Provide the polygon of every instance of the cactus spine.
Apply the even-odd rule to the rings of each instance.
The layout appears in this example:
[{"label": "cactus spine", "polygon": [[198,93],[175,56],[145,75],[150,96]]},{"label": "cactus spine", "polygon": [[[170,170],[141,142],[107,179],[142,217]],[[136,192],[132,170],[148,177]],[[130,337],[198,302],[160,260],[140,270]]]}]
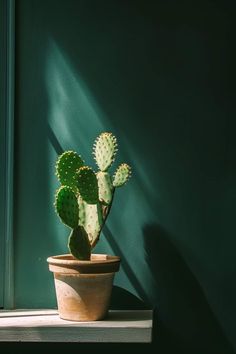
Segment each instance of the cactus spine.
[{"label": "cactus spine", "polygon": [[98,241],[102,228],[105,223],[112,204],[115,189],[122,186],[127,182],[131,175],[131,169],[129,165],[124,163],[119,166],[112,178],[108,171],[114,161],[117,151],[117,139],[112,133],[104,132],[96,138],[93,148],[93,152],[96,163],[99,170],[95,173],[91,167],[85,165],[80,155],[73,151],[67,151],[60,155],[56,163],[56,174],[61,184],[61,186],[56,193],[55,200],[55,207],[58,215],[63,223],[72,229],[69,237],[68,244],[69,251],[75,258],[83,260],[89,260],[91,255],[91,251]]}]

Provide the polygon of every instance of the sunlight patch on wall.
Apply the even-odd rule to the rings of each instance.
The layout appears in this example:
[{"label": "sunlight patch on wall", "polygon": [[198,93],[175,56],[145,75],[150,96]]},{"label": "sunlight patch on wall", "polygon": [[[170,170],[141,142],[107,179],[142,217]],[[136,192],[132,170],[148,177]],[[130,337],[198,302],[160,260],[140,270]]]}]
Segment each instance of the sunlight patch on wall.
[{"label": "sunlight patch on wall", "polygon": [[56,137],[59,139],[63,149],[78,149],[83,153],[87,153],[88,142],[94,138],[98,132],[102,131],[106,125],[106,117],[96,103],[91,93],[79,73],[72,66],[69,60],[59,49],[55,42],[52,39],[49,43],[48,49],[46,75],[46,83],[49,105],[48,121]]}]

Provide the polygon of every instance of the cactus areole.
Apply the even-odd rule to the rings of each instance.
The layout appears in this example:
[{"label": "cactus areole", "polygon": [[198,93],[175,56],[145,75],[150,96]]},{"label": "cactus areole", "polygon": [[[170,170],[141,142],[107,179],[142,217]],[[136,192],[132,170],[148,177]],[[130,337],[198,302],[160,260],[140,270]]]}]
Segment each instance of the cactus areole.
[{"label": "cactus areole", "polygon": [[100,235],[112,205],[115,189],[119,187],[124,186],[131,176],[131,168],[127,163],[122,163],[116,170],[113,176],[108,172],[115,159],[117,151],[117,139],[111,132],[102,132],[94,142],[93,153],[98,169],[96,172],[90,167],[86,165],[80,155],[73,151],[66,151],[58,157],[56,164],[56,174],[61,184],[60,188],[56,191],[55,202],[55,209],[61,221],[71,229],[68,241],[68,247],[70,252],[76,259],[83,260],[90,260],[92,250],[98,242]]}]

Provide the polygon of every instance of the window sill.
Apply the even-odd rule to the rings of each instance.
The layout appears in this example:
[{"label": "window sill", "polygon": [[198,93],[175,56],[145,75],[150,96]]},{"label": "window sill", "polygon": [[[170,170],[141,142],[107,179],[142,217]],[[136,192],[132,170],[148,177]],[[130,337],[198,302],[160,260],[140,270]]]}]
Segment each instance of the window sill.
[{"label": "window sill", "polygon": [[106,320],[90,322],[73,322],[60,319],[56,310],[14,310],[10,311],[0,310],[0,342],[73,342],[106,343],[150,343],[152,336],[152,310],[139,310],[131,311],[111,310]]}]

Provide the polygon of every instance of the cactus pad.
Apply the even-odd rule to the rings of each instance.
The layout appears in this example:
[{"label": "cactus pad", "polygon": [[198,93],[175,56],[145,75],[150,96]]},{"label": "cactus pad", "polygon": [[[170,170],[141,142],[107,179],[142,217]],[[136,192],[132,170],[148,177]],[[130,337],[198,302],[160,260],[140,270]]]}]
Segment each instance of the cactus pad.
[{"label": "cactus pad", "polygon": [[88,238],[88,236],[83,226],[78,226],[72,230],[70,236],[69,235],[68,246],[69,250],[73,256],[77,259],[84,260],[90,260],[91,254],[91,247]]},{"label": "cactus pad", "polygon": [[98,185],[99,189],[99,199],[103,204],[108,205],[110,204],[112,200],[114,187],[113,187],[112,183],[111,178],[108,172],[105,172],[99,171],[97,174]]},{"label": "cactus pad", "polygon": [[89,240],[92,248],[93,248],[97,241],[99,237],[103,223],[102,210],[101,204],[100,203],[96,204],[87,204],[87,203],[83,201],[81,197],[80,196],[78,200],[79,206],[79,224],[83,226],[88,235]]},{"label": "cactus pad", "polygon": [[79,190],[80,196],[81,196],[83,200],[89,204],[96,204],[98,201],[98,184],[97,179],[95,174],[91,168],[87,166],[82,166],[77,172],[77,186]]},{"label": "cactus pad", "polygon": [[61,186],[58,191],[57,190],[55,204],[56,210],[63,223],[72,228],[73,228],[77,227],[78,223],[78,214],[79,210],[76,196],[72,188],[68,186]]},{"label": "cactus pad", "polygon": [[116,138],[112,133],[104,132],[102,132],[95,141],[93,149],[94,149],[94,155],[97,165],[101,171],[105,171],[110,167],[114,160],[117,150],[117,143]]},{"label": "cactus pad", "polygon": [[72,187],[72,188],[76,188],[77,184],[76,176],[76,172],[79,168],[83,166],[84,163],[82,159],[76,152],[72,151],[67,151],[65,152],[59,156],[56,165],[56,174],[58,178],[62,185],[66,185]]},{"label": "cactus pad", "polygon": [[127,182],[131,175],[131,168],[128,164],[124,163],[117,168],[117,169],[113,177],[113,186],[116,187],[120,187],[124,185]]}]

